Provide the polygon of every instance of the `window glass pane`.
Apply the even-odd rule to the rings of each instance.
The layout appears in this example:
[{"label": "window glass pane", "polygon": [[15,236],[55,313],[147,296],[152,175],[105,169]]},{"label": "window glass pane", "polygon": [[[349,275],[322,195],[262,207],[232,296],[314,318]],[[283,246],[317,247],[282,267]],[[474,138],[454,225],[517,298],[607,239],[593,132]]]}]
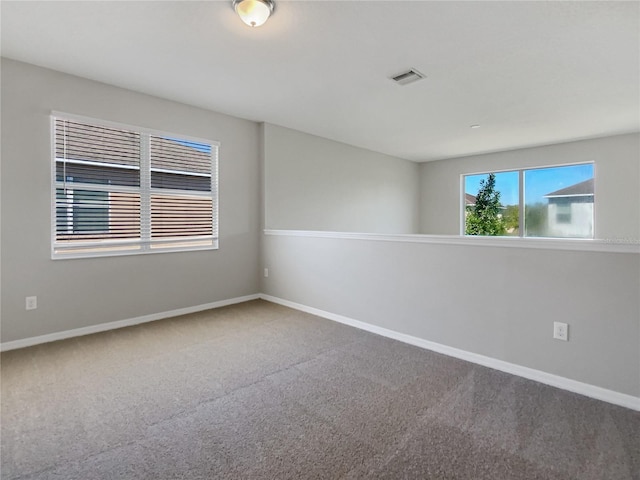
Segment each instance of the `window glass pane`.
[{"label": "window glass pane", "polygon": [[593,164],[576,165],[527,170],[524,171],[525,199],[525,236],[534,237],[593,238],[594,187]]},{"label": "window glass pane", "polygon": [[151,171],[151,188],[158,188],[182,190],[198,191],[211,192],[211,178],[209,175],[205,176],[201,176],[182,174]]},{"label": "window glass pane", "polygon": [[154,170],[198,174],[210,175],[211,171],[211,145],[165,137],[151,136],[150,140],[151,160],[151,169]]},{"label": "window glass pane", "polygon": [[140,186],[140,175],[139,168],[130,168],[92,164],[76,164],[59,160],[56,163],[56,181],[61,182],[109,185],[132,186]]},{"label": "window glass pane", "polygon": [[95,125],[91,125],[63,119],[55,119],[56,133],[55,138],[56,158],[74,161],[138,167],[140,158],[140,134],[132,131]]},{"label": "window glass pane", "polygon": [[150,141],[151,167],[151,188],[157,188],[179,190],[202,191],[211,191],[211,146],[207,144],[182,140],[174,138],[151,136]]},{"label": "window glass pane", "polygon": [[519,236],[519,175],[517,171],[511,171],[492,174],[469,175],[464,177],[465,207],[465,235],[514,236]]},{"label": "window glass pane", "polygon": [[213,235],[212,198],[174,195],[151,195],[151,235],[152,239],[172,237],[205,236]]},{"label": "window glass pane", "polygon": [[82,191],[74,190],[73,217],[73,233],[107,233],[109,230],[109,193],[102,191]]},{"label": "window glass pane", "polygon": [[56,242],[76,242],[139,239],[140,235],[140,198],[139,194],[71,189],[66,190],[59,188],[56,192]]}]

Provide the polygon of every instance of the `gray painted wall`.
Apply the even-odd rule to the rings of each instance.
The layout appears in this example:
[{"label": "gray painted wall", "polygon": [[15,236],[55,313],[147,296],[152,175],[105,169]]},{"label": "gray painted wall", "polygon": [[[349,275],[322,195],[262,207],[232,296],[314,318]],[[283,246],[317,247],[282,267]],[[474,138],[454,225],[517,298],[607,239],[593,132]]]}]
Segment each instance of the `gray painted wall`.
[{"label": "gray painted wall", "polygon": [[[418,170],[426,198],[442,207],[454,193],[457,206],[460,168],[484,156],[427,164],[422,166],[266,124],[262,130],[254,123],[8,60],[2,60],[2,139],[1,223],[2,342],[218,301],[259,291],[432,341],[636,396],[640,395],[640,255],[634,254],[566,251],[276,236],[264,236],[260,250],[258,229],[263,213],[267,228],[318,229],[404,233],[418,226]],[[52,109],[220,141],[220,251],[50,261],[50,157],[49,114]],[[565,163],[594,158],[599,192],[609,191],[619,212],[600,220],[600,228],[610,238],[638,238],[638,135],[631,135],[485,156],[497,159],[490,169],[518,166]],[[550,339],[553,320],[570,323],[570,343]],[[449,215],[422,214],[423,224],[448,224]],[[24,296],[38,295],[39,309],[27,312],[24,308]],[[370,206],[381,197],[385,221],[378,224],[379,210]],[[259,281],[262,266],[270,267],[269,278]],[[259,193],[264,189],[265,212],[259,210]],[[332,218],[325,216],[327,210],[344,210]],[[457,233],[458,218],[454,215],[454,229],[446,233]],[[486,278],[477,281],[477,272],[486,272]],[[328,189],[333,195],[328,198],[321,193]],[[471,171],[488,169],[480,164]]]},{"label": "gray painted wall", "polygon": [[518,150],[424,163],[420,165],[421,218],[420,232],[426,234],[445,234],[458,235],[460,231],[460,176],[464,174],[594,161],[595,165],[595,187],[596,191],[595,238],[623,241],[640,241],[640,134],[622,135]]},{"label": "gray painted wall", "polygon": [[[2,177],[1,181],[2,235],[1,243],[2,319],[2,342],[204,304],[258,292],[259,218],[259,127],[256,123],[231,117],[17,62],[3,59],[1,72],[2,116]],[[220,250],[210,251],[51,261],[50,256],[50,161],[50,110],[55,110],[192,136],[220,141]],[[38,310],[25,311],[26,295],[38,295]]]},{"label": "gray painted wall", "polygon": [[[640,255],[635,254],[431,244],[328,238],[316,238],[266,235],[263,240],[265,266],[269,267],[269,277],[263,280],[262,291],[267,294],[438,343],[634,396],[640,396]],[[553,321],[567,322],[570,326],[570,342],[552,340]]]},{"label": "gray painted wall", "polygon": [[268,187],[265,191],[266,228],[383,233],[417,233],[419,220],[419,165],[409,161],[366,150],[282,127],[264,124],[265,183]]},{"label": "gray painted wall", "polygon": [[[274,296],[456,348],[631,395],[640,396],[640,256],[633,253],[613,253],[467,245],[428,244],[349,239],[265,235],[263,239],[262,261],[270,276],[263,280],[261,292]],[[597,234],[600,238],[638,241],[640,193],[639,136],[634,134],[429,163],[418,165],[420,173],[422,231],[429,234],[459,234],[460,173],[592,161],[596,162]],[[362,168],[356,163],[351,164],[348,149],[325,173],[325,158],[332,144],[325,140],[267,126],[264,151],[267,229],[354,231],[347,217],[336,223],[318,223],[306,216],[327,209],[350,211],[349,202],[359,200],[357,192],[342,196],[339,201],[327,202],[313,192],[322,192],[334,179],[353,179]],[[570,324],[570,342],[562,342],[552,339],[553,321],[562,321]],[[317,152],[318,157],[299,158],[299,152]]]}]

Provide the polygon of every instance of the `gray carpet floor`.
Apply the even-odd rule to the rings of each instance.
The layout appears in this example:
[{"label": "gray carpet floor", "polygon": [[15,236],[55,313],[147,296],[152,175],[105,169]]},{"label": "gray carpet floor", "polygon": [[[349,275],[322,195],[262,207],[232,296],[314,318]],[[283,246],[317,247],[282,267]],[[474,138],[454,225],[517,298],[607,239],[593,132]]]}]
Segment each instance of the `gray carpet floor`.
[{"label": "gray carpet floor", "polygon": [[640,413],[635,412],[421,349],[263,301],[257,301],[68,340],[2,353],[1,479],[11,479],[536,479],[640,479]]}]

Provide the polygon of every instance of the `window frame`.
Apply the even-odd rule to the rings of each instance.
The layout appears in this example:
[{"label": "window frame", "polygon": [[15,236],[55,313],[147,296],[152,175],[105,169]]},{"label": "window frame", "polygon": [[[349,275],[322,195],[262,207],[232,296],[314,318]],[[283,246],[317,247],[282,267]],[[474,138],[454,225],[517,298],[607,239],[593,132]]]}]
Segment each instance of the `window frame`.
[{"label": "window frame", "polygon": [[[212,250],[219,250],[219,178],[218,174],[220,142],[208,139],[105,120],[57,111],[51,111],[50,119],[51,215],[51,236],[50,240],[52,260],[164,253]],[[102,242],[83,242],[82,247],[90,247],[94,243],[96,250],[74,250],[72,246],[64,246],[56,242],[57,232],[56,191],[59,187],[56,175],[56,120],[65,120],[97,126],[131,131],[140,134],[142,140],[139,165],[140,187],[118,186],[104,187],[100,184],[80,184],[74,189],[140,194],[140,237],[136,239],[112,240],[106,245]],[[205,144],[211,147],[210,159],[211,165],[210,171],[211,187],[210,191],[197,191],[151,187],[151,173],[158,169],[151,167],[150,140],[152,136],[188,142]],[[195,196],[212,200],[212,235],[202,236],[203,241],[212,241],[204,245],[186,245],[175,238],[167,240],[161,239],[151,240],[151,200],[153,195],[173,195],[181,196]],[[181,244],[166,246],[162,244],[170,244]],[[169,173],[180,173],[178,170]],[[193,240],[195,237],[184,241]]]},{"label": "window frame", "polygon": [[[536,241],[536,239],[540,239],[544,241],[552,240],[565,241],[592,241],[596,239],[597,213],[596,197],[597,183],[596,179],[597,175],[597,170],[595,161],[591,160],[586,161],[521,167],[498,169],[486,171],[470,172],[460,174],[460,209],[459,207],[460,214],[459,235],[465,238],[506,238],[518,240],[527,240]],[[526,230],[523,223],[519,225],[519,235],[515,236],[466,235],[466,220],[465,213],[466,209],[465,196],[465,177],[470,176],[495,174],[507,172],[517,172],[519,181],[518,203],[519,209],[519,219],[524,222],[525,216],[525,187],[524,180],[525,172],[535,170],[576,166],[591,165],[593,169],[594,189],[593,214],[593,233],[592,237],[557,237],[525,236]]]}]

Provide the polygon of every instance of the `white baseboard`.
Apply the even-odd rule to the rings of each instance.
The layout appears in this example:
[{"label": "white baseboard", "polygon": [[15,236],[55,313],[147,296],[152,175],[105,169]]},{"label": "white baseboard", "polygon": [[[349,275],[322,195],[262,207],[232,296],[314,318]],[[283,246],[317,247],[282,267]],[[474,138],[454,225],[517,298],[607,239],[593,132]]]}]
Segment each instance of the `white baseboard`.
[{"label": "white baseboard", "polygon": [[206,310],[244,302],[260,298],[260,294],[254,294],[200,305],[151,314],[138,317],[89,326],[33,337],[8,342],[0,343],[0,351],[6,351],[55,341],[131,326],[162,319],[193,313]]},{"label": "white baseboard", "polygon": [[596,399],[635,410],[640,412],[640,398],[545,372],[474,353],[455,348],[366,323],[364,322],[265,294],[259,294],[261,299],[285,306],[321,317],[406,343],[497,370],[529,379],[548,385]]},{"label": "white baseboard", "polygon": [[257,299],[262,299],[380,335],[423,348],[511,374],[617,405],[640,411],[640,398],[545,372],[455,348],[367,323],[347,317],[269,295],[263,294],[255,294],[215,302],[106,323],[12,341],[0,343],[0,351],[6,351],[106,331],[225,306]]}]

